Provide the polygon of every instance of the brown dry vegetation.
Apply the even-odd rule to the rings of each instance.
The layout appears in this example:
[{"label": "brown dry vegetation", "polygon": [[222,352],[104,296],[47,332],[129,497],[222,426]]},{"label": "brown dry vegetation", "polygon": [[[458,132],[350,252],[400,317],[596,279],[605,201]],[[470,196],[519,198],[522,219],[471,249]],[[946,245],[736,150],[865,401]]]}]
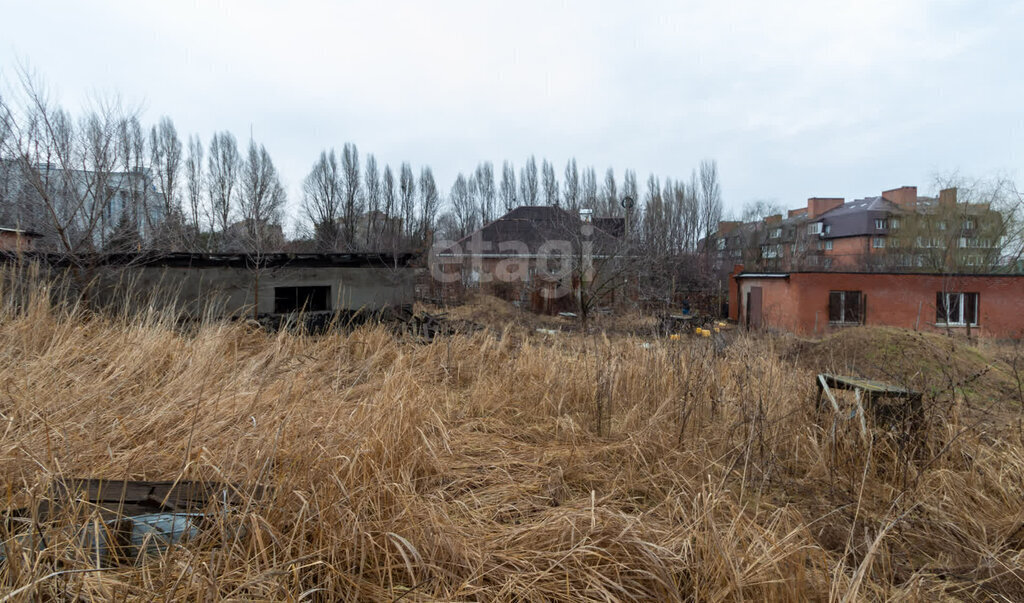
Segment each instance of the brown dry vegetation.
[{"label": "brown dry vegetation", "polygon": [[1009,397],[981,406],[964,389],[990,378],[989,374],[969,380],[976,358],[996,363],[991,354],[962,344],[929,373],[926,423],[911,433],[879,425],[863,440],[855,421],[816,410],[808,346],[734,334],[726,346],[695,339],[641,346],[638,338],[570,335],[535,338],[482,332],[419,344],[376,326],[324,337],[266,333],[238,324],[208,323],[186,333],[158,317],[116,320],[53,308],[39,296],[28,307],[0,315],[0,473],[7,508],[28,504],[58,476],[122,479],[210,479],[271,486],[270,499],[240,510],[230,520],[246,526],[245,537],[197,540],[132,565],[79,573],[56,573],[96,567],[53,534],[45,551],[21,550],[0,568],[1,591],[22,598],[140,599],[581,600],[756,600],[965,599],[1020,600],[1024,595],[1023,461],[1017,403]]}]

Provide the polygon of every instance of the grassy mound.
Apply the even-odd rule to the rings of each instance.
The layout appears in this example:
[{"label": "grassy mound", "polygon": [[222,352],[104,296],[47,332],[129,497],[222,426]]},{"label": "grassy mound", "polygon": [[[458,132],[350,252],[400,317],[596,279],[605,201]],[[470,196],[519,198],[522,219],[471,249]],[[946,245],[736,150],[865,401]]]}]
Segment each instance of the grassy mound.
[{"label": "grassy mound", "polygon": [[1024,365],[1015,369],[1008,360],[1005,348],[986,343],[979,343],[935,333],[926,333],[888,327],[856,327],[835,332],[820,340],[798,340],[788,346],[787,355],[802,365],[816,371],[856,375],[884,381],[918,390],[933,396],[955,393],[967,396],[978,402],[1019,402],[1017,376],[1024,378]]}]

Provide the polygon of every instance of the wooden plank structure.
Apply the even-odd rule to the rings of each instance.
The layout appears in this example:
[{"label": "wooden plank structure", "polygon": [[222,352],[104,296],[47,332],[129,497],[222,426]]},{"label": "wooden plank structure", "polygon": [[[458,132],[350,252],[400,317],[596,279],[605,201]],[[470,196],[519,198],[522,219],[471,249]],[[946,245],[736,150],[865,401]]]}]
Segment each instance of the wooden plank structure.
[{"label": "wooden plank structure", "polygon": [[849,390],[855,393],[856,408],[851,415],[857,412],[860,416],[862,432],[866,432],[864,417],[864,408],[869,409],[877,420],[895,423],[907,421],[916,422],[922,418],[922,393],[914,390],[860,377],[824,373],[817,375],[818,392],[816,405],[819,409],[826,397],[838,415],[840,409],[831,390]]},{"label": "wooden plank structure", "polygon": [[61,479],[53,482],[48,496],[29,506],[4,513],[3,540],[0,544],[0,562],[4,561],[12,547],[42,550],[47,546],[43,527],[62,523],[67,518],[72,519],[81,550],[101,564],[124,563],[143,554],[158,554],[174,544],[197,537],[228,516],[230,511],[246,507],[263,498],[266,492],[263,487],[243,488],[237,485],[218,482],[176,481],[141,481],[86,479]]}]

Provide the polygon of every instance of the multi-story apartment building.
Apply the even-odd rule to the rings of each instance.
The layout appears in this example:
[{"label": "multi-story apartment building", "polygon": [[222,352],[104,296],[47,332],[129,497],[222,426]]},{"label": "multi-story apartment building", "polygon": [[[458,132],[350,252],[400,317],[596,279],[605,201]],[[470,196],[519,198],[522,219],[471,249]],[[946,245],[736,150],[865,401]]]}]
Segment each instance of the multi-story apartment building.
[{"label": "multi-story apartment building", "polygon": [[67,169],[51,164],[29,165],[21,161],[2,159],[0,163],[0,223],[6,227],[31,230],[39,234],[38,246],[44,249],[67,251],[66,246],[70,244],[77,249],[107,249],[128,239],[147,240],[160,228],[165,219],[165,199],[148,169],[121,171],[96,171],[81,169]]},{"label": "multi-story apartment building", "polygon": [[781,271],[854,271],[989,272],[1001,269],[1004,264],[1005,217],[986,203],[958,203],[956,188],[942,190],[938,197],[918,196],[916,187],[905,186],[884,192],[880,195],[847,202],[842,198],[809,198],[806,207],[790,210],[786,216],[774,215],[755,222],[720,222],[718,230],[709,240],[707,248],[720,272],[727,273],[734,265],[742,264],[746,270]]}]

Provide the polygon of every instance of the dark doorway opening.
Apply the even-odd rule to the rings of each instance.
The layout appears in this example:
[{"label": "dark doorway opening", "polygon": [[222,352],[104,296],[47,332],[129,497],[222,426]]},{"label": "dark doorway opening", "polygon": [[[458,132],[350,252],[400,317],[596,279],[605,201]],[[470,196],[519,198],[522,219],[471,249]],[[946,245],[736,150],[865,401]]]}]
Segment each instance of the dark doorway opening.
[{"label": "dark doorway opening", "polygon": [[299,286],[297,287],[274,287],[275,297],[274,313],[283,314],[302,311],[309,312],[330,311],[330,286]]}]

